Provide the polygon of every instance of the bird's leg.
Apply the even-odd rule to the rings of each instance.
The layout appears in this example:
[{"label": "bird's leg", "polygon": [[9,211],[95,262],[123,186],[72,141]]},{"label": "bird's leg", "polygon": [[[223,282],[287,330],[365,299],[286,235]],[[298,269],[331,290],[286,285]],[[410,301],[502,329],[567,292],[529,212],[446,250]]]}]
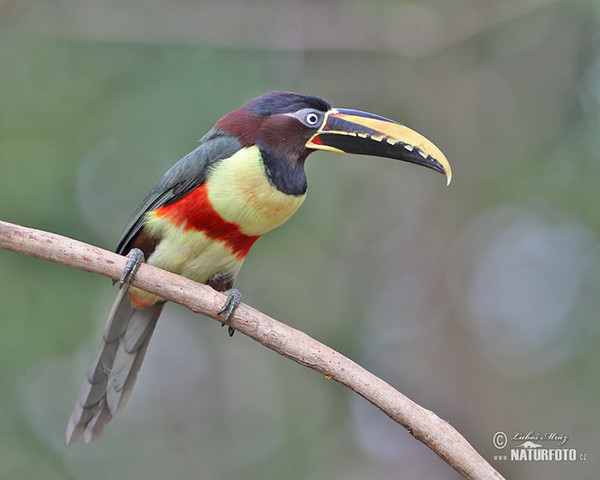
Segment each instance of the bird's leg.
[{"label": "bird's leg", "polygon": [[[225,326],[231,317],[237,307],[241,301],[241,294],[238,289],[232,288],[222,293],[227,294],[227,298],[224,304],[217,314],[220,315],[224,313],[226,314],[222,322],[222,326]],[[233,336],[234,330],[229,326],[228,332],[230,336]]]},{"label": "bird's leg", "polygon": [[127,254],[128,259],[119,283],[120,283],[120,287],[131,282],[140,265],[145,261],[145,257],[143,252],[138,248],[134,248]]}]

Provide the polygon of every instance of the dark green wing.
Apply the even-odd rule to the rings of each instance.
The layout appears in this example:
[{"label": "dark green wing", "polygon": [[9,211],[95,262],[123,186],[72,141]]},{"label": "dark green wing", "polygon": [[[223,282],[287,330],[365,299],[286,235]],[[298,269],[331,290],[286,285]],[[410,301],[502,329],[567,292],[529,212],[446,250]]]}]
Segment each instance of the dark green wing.
[{"label": "dark green wing", "polygon": [[209,168],[217,161],[231,157],[235,152],[243,147],[236,138],[213,129],[204,137],[201,145],[180,160],[167,171],[137,209],[125,228],[119,240],[116,253],[127,254],[133,242],[143,227],[145,220],[145,214],[162,206],[173,203],[187,194],[205,181]]}]

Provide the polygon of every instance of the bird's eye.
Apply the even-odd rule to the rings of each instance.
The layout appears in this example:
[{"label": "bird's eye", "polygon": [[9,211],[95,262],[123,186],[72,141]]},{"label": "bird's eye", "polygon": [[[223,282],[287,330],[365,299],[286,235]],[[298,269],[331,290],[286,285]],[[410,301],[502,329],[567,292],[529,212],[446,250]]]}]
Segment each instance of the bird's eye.
[{"label": "bird's eye", "polygon": [[323,122],[324,112],[310,108],[307,108],[291,113],[284,114],[296,118],[308,127],[313,128],[320,125]]},{"label": "bird's eye", "polygon": [[319,123],[320,118],[318,114],[314,112],[310,112],[306,115],[305,119],[307,124],[313,126]]},{"label": "bird's eye", "polygon": [[318,125],[322,122],[322,113],[318,111],[311,109],[305,109],[305,110],[298,112],[297,116],[303,123],[309,127],[314,127]]}]

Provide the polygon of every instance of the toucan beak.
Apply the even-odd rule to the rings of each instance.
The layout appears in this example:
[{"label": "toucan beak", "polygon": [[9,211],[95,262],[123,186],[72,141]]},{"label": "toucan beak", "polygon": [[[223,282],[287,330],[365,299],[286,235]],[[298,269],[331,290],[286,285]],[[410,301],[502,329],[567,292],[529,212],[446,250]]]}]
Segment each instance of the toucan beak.
[{"label": "toucan beak", "polygon": [[405,126],[383,117],[361,111],[346,109],[332,109],[327,112],[320,128],[308,141],[305,146],[310,149],[323,150],[344,153],[371,155],[392,158],[424,166],[445,174],[448,185],[452,176],[450,164],[442,152],[430,141],[418,133]]}]

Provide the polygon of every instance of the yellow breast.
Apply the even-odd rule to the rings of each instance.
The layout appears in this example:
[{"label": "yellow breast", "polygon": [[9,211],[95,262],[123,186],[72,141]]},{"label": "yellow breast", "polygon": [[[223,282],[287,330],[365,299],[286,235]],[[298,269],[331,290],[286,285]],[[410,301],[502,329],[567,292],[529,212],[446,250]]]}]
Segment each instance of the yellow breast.
[{"label": "yellow breast", "polygon": [[283,193],[270,183],[265,173],[264,165],[257,145],[238,150],[232,157],[220,161],[207,177],[208,197],[214,208],[224,220],[238,225],[243,233],[250,236],[261,235],[275,228],[285,222],[300,206],[304,200],[305,195],[296,196]]}]

